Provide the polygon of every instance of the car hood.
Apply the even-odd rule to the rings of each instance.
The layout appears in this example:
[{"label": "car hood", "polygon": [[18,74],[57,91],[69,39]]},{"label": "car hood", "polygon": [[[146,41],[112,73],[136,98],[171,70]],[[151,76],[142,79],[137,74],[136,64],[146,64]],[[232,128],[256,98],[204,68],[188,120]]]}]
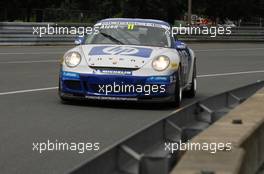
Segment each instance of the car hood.
[{"label": "car hood", "polygon": [[169,50],[167,49],[169,48],[155,47],[136,46],[132,45],[81,45],[81,48],[84,54],[84,56],[87,62],[90,67],[97,67],[118,68],[128,68],[135,69],[143,67],[143,66],[149,62],[154,58],[159,55]]}]

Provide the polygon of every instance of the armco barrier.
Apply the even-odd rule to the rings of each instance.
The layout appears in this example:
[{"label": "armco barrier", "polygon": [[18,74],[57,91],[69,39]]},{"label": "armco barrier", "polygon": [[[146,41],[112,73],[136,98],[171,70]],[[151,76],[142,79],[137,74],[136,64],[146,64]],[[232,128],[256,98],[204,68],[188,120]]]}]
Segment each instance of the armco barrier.
[{"label": "armco barrier", "polygon": [[[93,24],[79,24],[75,23],[71,24],[39,23],[35,23],[13,22],[0,22],[0,45],[66,45],[73,44],[76,35],[47,35],[40,37],[37,35],[33,35],[33,27],[42,27],[47,25],[61,27],[73,27],[84,26],[91,27]],[[238,42],[264,42],[264,27],[238,27],[232,29],[232,35],[225,35],[221,36],[219,35],[213,38],[208,35],[178,35],[179,39],[185,41],[197,41],[201,42],[202,41],[209,42],[213,41],[220,42],[227,42],[233,41]]]},{"label": "armco barrier", "polygon": [[[170,115],[157,120],[117,142],[110,147],[101,151],[97,155],[72,169],[69,173],[76,174],[90,173],[95,174],[121,174],[125,173],[136,174],[168,174],[173,167],[183,155],[182,151],[176,150],[173,152],[165,150],[165,143],[171,142],[175,143],[186,142],[191,139],[214,123],[231,110],[240,104],[262,87],[264,87],[264,81],[259,81],[259,82],[219,94],[197,102],[195,102],[176,111]],[[201,156],[201,162],[210,169],[210,164],[214,165],[216,167],[222,167],[218,164],[224,165],[227,161],[227,166],[231,172],[225,172],[232,174],[240,169],[242,159],[250,156],[242,149],[236,148],[229,153],[222,152],[217,154],[219,155],[218,163],[210,163],[210,159],[202,159],[203,155],[197,153],[207,153],[205,152],[197,152],[190,160],[198,155]],[[248,167],[245,167],[245,171],[252,166],[255,171],[259,163],[254,159],[252,163],[248,163]],[[233,134],[225,132],[227,137],[236,136],[240,132],[236,132],[237,134]],[[243,145],[249,147],[247,143]],[[203,168],[205,173],[207,168]],[[213,158],[212,153],[209,157]],[[239,123],[239,120],[233,121]],[[256,156],[252,155],[251,159]]]},{"label": "armco barrier", "polygon": [[210,143],[223,143],[232,142],[232,150],[230,151],[217,152],[213,154],[203,151],[187,151],[178,164],[170,174],[196,174],[205,172],[215,174],[221,173],[236,174],[256,174],[264,164],[264,88],[263,88],[238,107],[231,111],[229,113],[200,134],[191,140],[192,143],[201,143],[205,142]]},{"label": "armco barrier", "polygon": [[0,45],[73,45],[74,41],[77,36],[78,35],[65,35],[67,34],[61,35],[56,34],[50,35],[44,35],[41,37],[35,33],[33,34],[34,30],[33,27],[47,27],[48,25],[52,27],[68,27],[66,28],[84,26],[84,27],[93,26],[90,24],[75,24],[77,23],[70,24],[66,24],[44,23],[29,23],[19,22],[15,23],[9,22],[0,22]]},{"label": "armco barrier", "polygon": [[231,29],[232,32],[231,35],[218,35],[215,37],[211,37],[208,35],[179,35],[179,39],[181,40],[188,41],[202,41],[207,42],[211,41],[220,42],[264,42],[264,27],[236,27]]}]

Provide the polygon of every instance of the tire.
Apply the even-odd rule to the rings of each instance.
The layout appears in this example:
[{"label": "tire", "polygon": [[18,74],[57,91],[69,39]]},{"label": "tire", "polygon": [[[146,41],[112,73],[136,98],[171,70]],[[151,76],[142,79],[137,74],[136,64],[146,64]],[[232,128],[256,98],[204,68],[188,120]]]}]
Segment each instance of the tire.
[{"label": "tire", "polygon": [[173,105],[177,107],[179,107],[181,104],[182,99],[182,95],[181,80],[181,69],[179,68],[176,74],[175,90],[174,96],[174,100]]},{"label": "tire", "polygon": [[190,89],[184,92],[184,95],[189,98],[191,98],[195,97],[197,89],[197,77],[196,66],[196,62],[194,62],[194,66],[193,70],[192,81]]}]

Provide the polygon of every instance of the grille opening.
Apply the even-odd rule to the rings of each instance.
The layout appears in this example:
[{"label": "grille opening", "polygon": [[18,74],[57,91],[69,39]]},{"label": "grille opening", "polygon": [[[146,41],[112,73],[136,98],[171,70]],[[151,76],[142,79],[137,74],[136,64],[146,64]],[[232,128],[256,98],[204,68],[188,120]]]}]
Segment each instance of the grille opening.
[{"label": "grille opening", "polygon": [[81,90],[81,85],[80,81],[74,80],[65,80],[64,83],[65,84],[67,88],[74,90]]},{"label": "grille opening", "polygon": [[96,70],[117,70],[130,71],[134,71],[139,69],[141,68],[133,68],[119,67],[106,67],[96,66],[92,66],[90,67]]}]

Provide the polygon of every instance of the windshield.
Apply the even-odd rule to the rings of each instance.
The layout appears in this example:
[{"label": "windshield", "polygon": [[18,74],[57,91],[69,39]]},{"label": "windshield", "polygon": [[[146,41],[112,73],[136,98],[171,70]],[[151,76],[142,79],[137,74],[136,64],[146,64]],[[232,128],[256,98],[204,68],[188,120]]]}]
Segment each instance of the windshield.
[{"label": "windshield", "polygon": [[96,34],[95,33],[87,36],[86,41],[85,39],[85,44],[108,44],[133,45],[148,46],[167,47],[171,47],[171,40],[168,34],[166,34],[166,29],[158,27],[133,25],[133,27],[129,27],[129,25],[117,25],[119,26],[111,27],[107,27],[107,28],[98,26],[100,27],[99,28]]}]

